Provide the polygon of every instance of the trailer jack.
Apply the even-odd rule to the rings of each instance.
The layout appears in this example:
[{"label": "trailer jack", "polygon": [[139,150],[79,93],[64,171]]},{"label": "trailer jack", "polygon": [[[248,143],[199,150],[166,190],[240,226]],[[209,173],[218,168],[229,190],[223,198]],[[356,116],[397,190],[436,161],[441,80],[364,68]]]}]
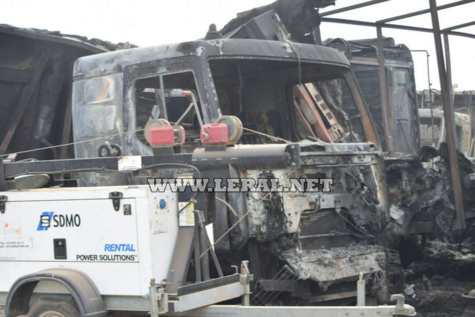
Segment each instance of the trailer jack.
[{"label": "trailer jack", "polygon": [[154,279],[152,279],[150,289],[149,294],[151,305],[150,317],[158,317],[168,312],[168,295],[165,291],[164,285],[155,285]]}]

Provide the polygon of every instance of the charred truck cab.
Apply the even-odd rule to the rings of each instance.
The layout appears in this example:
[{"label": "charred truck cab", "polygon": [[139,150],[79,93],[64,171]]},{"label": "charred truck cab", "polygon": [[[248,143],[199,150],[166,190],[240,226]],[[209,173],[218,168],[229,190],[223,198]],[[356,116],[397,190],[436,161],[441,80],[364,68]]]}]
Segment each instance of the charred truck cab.
[{"label": "charred truck cab", "polygon": [[[382,157],[374,127],[347,60],[343,54],[332,48],[287,42],[235,39],[221,39],[125,50],[80,58],[75,64],[73,111],[75,154],[79,159],[109,156],[148,156],[159,153],[150,146],[147,139],[150,128],[146,122],[168,122],[176,128],[183,128],[186,136],[173,150],[176,156],[192,153],[191,164],[201,170],[203,177],[227,179],[231,178],[246,179],[272,178],[287,186],[294,179],[331,179],[331,190],[312,191],[304,187],[299,190],[267,193],[259,192],[212,192],[197,196],[197,207],[202,199],[207,201],[206,224],[213,223],[214,249],[225,271],[245,258],[250,260],[250,272],[254,274],[253,301],[257,304],[280,302],[287,304],[309,304],[327,301],[348,305],[356,299],[356,282],[361,274],[366,281],[368,294],[382,302],[388,301],[389,267],[394,258],[376,237],[388,221],[388,200]],[[82,173],[79,182],[80,186],[97,186],[147,184],[147,177],[169,175],[176,177],[171,167],[163,166],[159,172],[142,171],[131,173]],[[224,122],[230,118],[239,118],[237,128],[243,130],[242,136],[224,147],[209,145],[200,138],[204,125]],[[268,144],[283,144],[294,150],[291,155],[298,155],[298,164],[275,168],[268,164]],[[203,165],[208,156],[229,158],[229,166],[223,169]],[[252,153],[255,163],[246,165],[236,163],[241,153]],[[234,132],[230,127],[230,141]]]},{"label": "charred truck cab", "polygon": [[[174,146],[174,153],[192,153],[192,163],[198,168],[216,151],[218,156],[230,158],[252,152],[256,163],[246,167],[231,163],[224,169],[203,166],[203,175],[212,179],[246,179],[274,178],[282,185],[289,185],[292,179],[325,179],[332,183],[331,190],[310,190],[304,187],[296,190],[269,193],[255,192],[210,192],[206,201],[212,205],[205,214],[206,223],[212,223],[216,254],[222,263],[237,265],[242,259],[250,259],[251,271],[255,276],[253,300],[259,305],[278,300],[281,292],[293,295],[283,297],[288,304],[309,304],[327,300],[352,301],[356,294],[354,281],[362,274],[371,288],[371,295],[382,301],[387,301],[387,267],[392,259],[376,238],[388,220],[387,192],[381,155],[375,130],[346,58],[336,50],[324,47],[287,42],[223,39],[126,50],[81,58],[75,64],[73,114],[76,159],[110,156],[147,156],[157,154],[148,143],[149,128],[167,122],[185,131],[179,147]],[[79,186],[143,184],[152,176],[177,175],[165,167],[160,172],[110,173],[83,173],[79,180]],[[239,118],[234,130],[243,130],[242,137],[235,138],[239,131],[228,131],[234,144],[222,147],[210,146],[200,138],[205,125],[226,122],[230,118]],[[300,164],[276,168],[267,163],[265,143],[289,143]]]}]

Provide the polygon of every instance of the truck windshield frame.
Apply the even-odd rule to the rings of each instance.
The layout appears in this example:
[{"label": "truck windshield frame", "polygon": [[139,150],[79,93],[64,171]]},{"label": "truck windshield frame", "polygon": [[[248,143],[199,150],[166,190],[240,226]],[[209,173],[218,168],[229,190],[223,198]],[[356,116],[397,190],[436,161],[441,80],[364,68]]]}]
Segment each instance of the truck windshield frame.
[{"label": "truck windshield frame", "polygon": [[[281,121],[280,126],[287,127],[286,131],[271,128],[267,129],[260,129],[255,125],[256,130],[286,139],[290,141],[299,141],[303,138],[297,138],[296,116],[293,110],[289,107],[292,95],[291,91],[293,86],[300,83],[305,83],[338,78],[346,82],[347,90],[358,112],[358,116],[352,116],[352,124],[355,125],[355,121],[360,121],[362,134],[359,139],[354,138],[349,142],[357,142],[370,141],[379,146],[379,142],[374,131],[374,126],[369,115],[354,77],[348,67],[329,63],[305,61],[306,62],[291,59],[238,56],[231,56],[215,57],[208,57],[208,63],[214,86],[216,90],[221,110],[224,115],[228,114],[239,115],[244,110],[248,109],[274,112],[274,118],[264,119],[272,122]],[[264,140],[255,140],[248,143],[262,143]],[[246,127],[246,120],[241,119]],[[340,122],[341,125],[349,122]],[[246,100],[249,105],[245,106]]]}]

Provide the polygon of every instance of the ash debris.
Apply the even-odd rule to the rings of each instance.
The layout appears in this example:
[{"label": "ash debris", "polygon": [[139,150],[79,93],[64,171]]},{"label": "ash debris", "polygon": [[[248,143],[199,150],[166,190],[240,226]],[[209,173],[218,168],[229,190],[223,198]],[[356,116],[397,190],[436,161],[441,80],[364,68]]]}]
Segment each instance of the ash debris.
[{"label": "ash debris", "polygon": [[452,243],[446,243],[436,240],[426,242],[425,250],[422,254],[422,259],[415,261],[408,266],[406,270],[406,286],[405,293],[407,302],[417,308],[418,313],[422,316],[429,316],[433,317],[444,316],[464,316],[467,305],[464,295],[474,288],[475,259],[475,255],[471,253],[465,254],[460,250],[459,245]]},{"label": "ash debris", "polygon": [[[387,154],[385,160],[390,200],[392,204],[390,211],[391,219],[381,236],[386,245],[399,251],[401,258],[401,265],[404,282],[394,286],[400,291],[404,292],[408,303],[414,306],[421,316],[472,316],[464,313],[468,305],[463,296],[475,288],[475,245],[473,221],[468,218],[466,229],[458,230],[455,226],[455,210],[448,158],[447,145],[443,142],[438,150],[428,147],[422,147],[416,155]],[[459,166],[462,180],[465,209],[466,213],[472,211],[475,194],[471,179],[474,171],[471,163],[463,154],[458,153]]]}]

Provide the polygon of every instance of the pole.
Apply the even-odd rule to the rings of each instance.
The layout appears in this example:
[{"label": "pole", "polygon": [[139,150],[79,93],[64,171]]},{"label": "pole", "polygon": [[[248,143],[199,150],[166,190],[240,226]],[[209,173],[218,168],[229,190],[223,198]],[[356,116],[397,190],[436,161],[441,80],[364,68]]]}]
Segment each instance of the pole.
[{"label": "pole", "polygon": [[377,42],[379,78],[380,98],[381,102],[381,106],[384,124],[384,132],[386,141],[387,151],[392,152],[394,148],[392,137],[392,125],[390,119],[389,112],[390,114],[389,107],[388,89],[385,64],[384,46],[381,26],[377,26]]},{"label": "pole", "polygon": [[[451,64],[450,49],[449,36],[446,34],[443,35],[444,43],[445,58],[446,72],[447,82],[450,105],[452,111],[455,111],[454,104],[454,96],[452,78],[452,71]],[[455,126],[455,122],[453,122],[454,127]]]},{"label": "pole", "polygon": [[365,281],[363,277],[363,273],[360,272],[359,275],[359,279],[357,282],[357,306],[365,306]]},{"label": "pole", "polygon": [[[455,113],[455,107],[453,86],[452,79],[452,70],[451,65],[450,48],[449,35],[447,34],[443,34],[444,43],[445,59],[446,70],[447,78],[448,92],[450,103],[451,112]],[[456,127],[455,120],[455,116],[454,114],[452,124],[455,128]],[[455,136],[456,144],[458,144],[457,141],[457,135],[455,132]]]},{"label": "pole", "polygon": [[465,228],[464,208],[463,201],[462,189],[455,139],[454,114],[450,106],[449,91],[446,75],[442,45],[440,28],[437,9],[436,0],[429,0],[435,45],[439,74],[444,113],[448,147],[449,155],[449,159],[453,188],[457,220],[456,225],[457,230]]},{"label": "pole", "polygon": [[434,108],[432,97],[432,93],[431,88],[432,84],[430,78],[430,71],[429,58],[430,56],[428,52],[427,53],[427,67],[429,91],[429,101],[431,112],[431,121],[432,139],[432,143],[434,147],[436,143],[434,124],[434,116],[433,112]]},{"label": "pole", "polygon": [[[470,111],[471,132],[471,140],[474,136],[474,123],[475,121],[473,117],[474,117],[473,108],[473,104],[472,99],[473,101],[472,94],[473,96],[473,91],[470,91],[469,94],[468,99],[468,103]],[[471,153],[470,151],[469,155],[471,158],[473,155],[473,151],[471,149]]]},{"label": "pole", "polygon": [[[432,86],[430,74],[430,55],[428,51],[426,50],[411,50],[411,52],[422,52],[426,54],[427,71],[428,85],[429,105],[430,106],[431,118],[432,146],[436,146],[435,137],[434,120],[432,96],[431,87]],[[422,98],[426,97],[423,93]]]},{"label": "pole", "polygon": [[313,32],[314,44],[318,45],[322,45],[321,32],[320,25],[318,25],[313,28]]}]

